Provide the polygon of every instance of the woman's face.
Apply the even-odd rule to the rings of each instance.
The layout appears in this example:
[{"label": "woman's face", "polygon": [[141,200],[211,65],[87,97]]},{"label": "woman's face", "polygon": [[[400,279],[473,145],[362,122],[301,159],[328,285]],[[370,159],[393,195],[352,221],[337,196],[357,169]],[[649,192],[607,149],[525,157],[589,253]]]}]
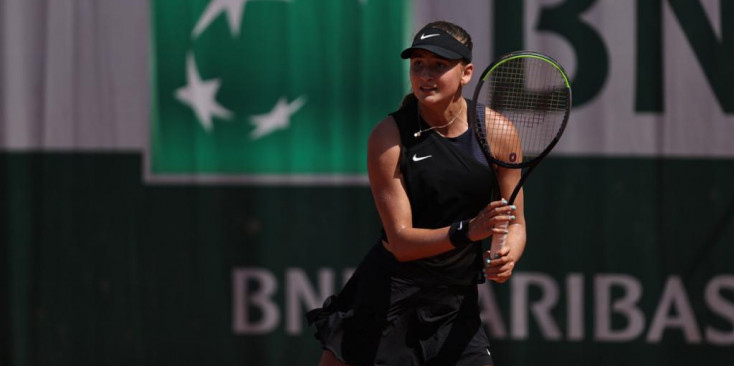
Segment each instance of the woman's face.
[{"label": "woman's face", "polygon": [[460,87],[468,83],[471,77],[472,65],[462,63],[461,60],[450,60],[442,58],[428,51],[422,50],[416,50],[411,54],[410,63],[410,77],[412,89],[417,99],[425,103],[434,103],[447,100],[445,98],[453,99],[460,90]]}]

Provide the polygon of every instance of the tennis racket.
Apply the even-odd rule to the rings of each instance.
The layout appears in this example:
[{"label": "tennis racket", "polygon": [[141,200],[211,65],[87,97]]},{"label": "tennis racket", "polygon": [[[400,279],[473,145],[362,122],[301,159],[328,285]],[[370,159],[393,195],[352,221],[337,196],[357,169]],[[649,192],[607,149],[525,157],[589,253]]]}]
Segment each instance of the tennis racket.
[{"label": "tennis racket", "polygon": [[[484,70],[476,87],[472,101],[472,107],[478,117],[473,120],[473,127],[483,151],[490,162],[505,168],[522,169],[521,176],[509,199],[508,204],[512,204],[524,182],[532,171],[559,141],[569,119],[571,104],[571,89],[568,78],[562,66],[553,59],[540,53],[525,51],[519,51],[504,55],[495,61]],[[497,258],[499,250],[505,245],[507,234],[493,234],[490,250],[490,260]],[[499,182],[495,181],[496,200],[500,198]],[[507,229],[509,223],[505,222],[499,228]],[[486,128],[480,128],[480,122],[485,122]]]}]

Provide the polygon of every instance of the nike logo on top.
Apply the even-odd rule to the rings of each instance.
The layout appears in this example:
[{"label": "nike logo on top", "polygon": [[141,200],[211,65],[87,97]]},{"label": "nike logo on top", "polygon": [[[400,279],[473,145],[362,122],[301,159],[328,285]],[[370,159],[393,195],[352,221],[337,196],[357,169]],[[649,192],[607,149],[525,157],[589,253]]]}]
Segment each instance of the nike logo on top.
[{"label": "nike logo on top", "polygon": [[420,38],[422,40],[426,39],[427,38],[438,36],[440,35],[438,34],[422,34]]},{"label": "nike logo on top", "polygon": [[419,157],[415,154],[412,159],[415,163],[416,162],[427,159],[433,156],[431,155],[430,155]]}]

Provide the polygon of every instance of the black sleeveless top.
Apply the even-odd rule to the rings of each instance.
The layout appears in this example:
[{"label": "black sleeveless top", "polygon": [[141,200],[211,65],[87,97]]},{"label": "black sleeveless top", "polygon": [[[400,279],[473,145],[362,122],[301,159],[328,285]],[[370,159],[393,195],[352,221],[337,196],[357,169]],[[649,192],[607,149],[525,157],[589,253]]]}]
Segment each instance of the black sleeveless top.
[{"label": "black sleeveless top", "polygon": [[[395,120],[400,133],[401,145],[400,167],[411,206],[414,227],[430,229],[444,227],[461,220],[473,218],[492,200],[495,183],[495,173],[483,154],[471,128],[457,138],[448,139],[433,131],[424,131],[418,138],[413,135],[420,129],[425,129],[429,127],[418,115],[417,100],[413,99],[391,115]],[[465,285],[483,281],[482,268],[482,248],[478,242],[433,257],[396,264],[398,275],[402,272],[413,278],[418,277],[434,283]],[[467,111],[467,118],[476,118],[471,111]]]}]

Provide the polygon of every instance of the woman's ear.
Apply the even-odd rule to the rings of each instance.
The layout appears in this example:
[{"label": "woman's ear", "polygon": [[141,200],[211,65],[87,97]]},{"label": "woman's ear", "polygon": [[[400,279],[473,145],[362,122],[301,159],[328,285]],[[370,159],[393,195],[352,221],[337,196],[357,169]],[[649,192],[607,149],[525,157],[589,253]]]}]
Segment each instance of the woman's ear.
[{"label": "woman's ear", "polygon": [[468,63],[463,69],[463,72],[461,82],[462,86],[467,85],[471,80],[471,78],[473,74],[473,70],[474,68],[472,63]]}]

